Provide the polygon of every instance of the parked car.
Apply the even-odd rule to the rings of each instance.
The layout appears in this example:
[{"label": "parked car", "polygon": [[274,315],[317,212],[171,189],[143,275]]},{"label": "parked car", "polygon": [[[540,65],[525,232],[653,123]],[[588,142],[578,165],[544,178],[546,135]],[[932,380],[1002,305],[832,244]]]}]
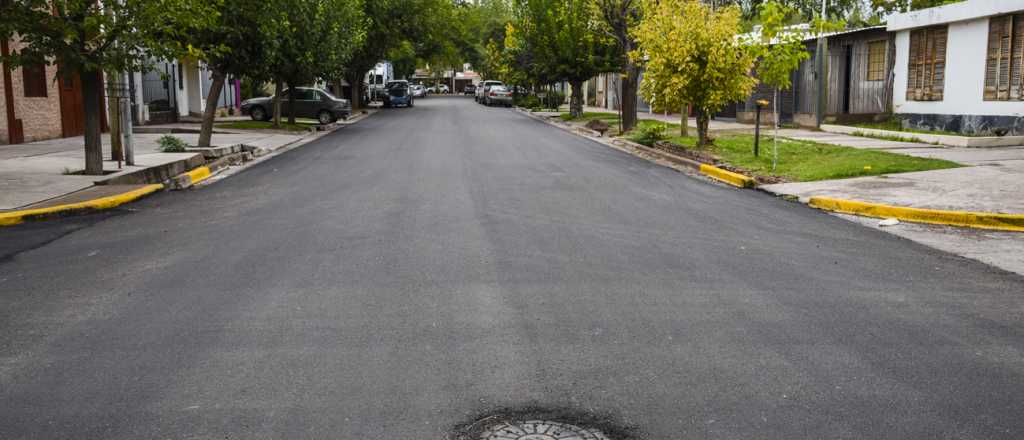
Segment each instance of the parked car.
[{"label": "parked car", "polygon": [[463,91],[463,95],[475,95],[476,89],[476,85],[472,84],[468,84],[464,87]]},{"label": "parked car", "polygon": [[493,85],[489,87],[484,99],[484,104],[488,106],[499,105],[507,107],[511,107],[513,102],[512,92],[503,86],[497,85]]},{"label": "parked car", "polygon": [[418,84],[410,85],[410,89],[414,98],[420,98],[426,96],[426,88],[422,85]]},{"label": "parked car", "polygon": [[399,106],[413,107],[414,103],[414,99],[411,88],[408,82],[403,80],[389,82],[386,86],[386,92],[383,97],[383,106],[387,108]]},{"label": "parked car", "polygon": [[493,80],[485,80],[476,88],[475,93],[475,98],[476,102],[480,103],[484,103],[484,98],[485,94],[491,86],[503,86],[503,83],[501,81]]},{"label": "parked car", "polygon": [[[294,93],[295,117],[317,119],[320,124],[328,124],[340,119],[347,119],[351,113],[351,105],[348,100],[339,98],[322,89],[302,87],[286,90],[282,93],[281,102],[281,115],[287,115],[291,114],[289,95]],[[248,114],[254,121],[269,121],[273,116],[273,96],[248,99],[241,103],[241,111],[243,115]]]}]

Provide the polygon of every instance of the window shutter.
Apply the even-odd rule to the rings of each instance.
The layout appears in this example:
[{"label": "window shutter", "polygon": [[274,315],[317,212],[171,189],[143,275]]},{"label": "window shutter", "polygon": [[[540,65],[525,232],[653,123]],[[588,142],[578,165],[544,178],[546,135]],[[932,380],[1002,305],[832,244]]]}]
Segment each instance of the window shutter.
[{"label": "window shutter", "polygon": [[913,30],[910,35],[908,67],[907,100],[920,100],[919,94],[921,87],[920,77],[921,73],[920,64],[921,50],[920,46],[923,39],[923,31],[919,30]]},{"label": "window shutter", "polygon": [[930,41],[932,46],[931,55],[931,62],[929,92],[929,99],[939,101],[943,100],[944,88],[944,78],[946,62],[947,29],[945,27],[933,29],[930,33]]},{"label": "window shutter", "polygon": [[1009,99],[1024,100],[1024,75],[1021,74],[1024,69],[1024,13],[1013,16],[1012,29],[1011,60],[1010,65],[1011,72],[1010,77],[1010,95]]},{"label": "window shutter", "polygon": [[994,100],[998,99],[998,84],[999,50],[1002,35],[1007,22],[1007,17],[994,17],[990,19],[985,77],[984,96],[984,100]]}]

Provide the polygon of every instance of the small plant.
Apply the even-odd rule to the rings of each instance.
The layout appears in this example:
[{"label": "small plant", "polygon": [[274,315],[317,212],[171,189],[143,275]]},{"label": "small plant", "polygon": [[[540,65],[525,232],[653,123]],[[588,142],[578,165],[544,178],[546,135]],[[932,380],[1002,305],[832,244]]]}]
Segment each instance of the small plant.
[{"label": "small plant", "polygon": [[516,97],[514,104],[519,107],[527,108],[531,108],[540,107],[541,103],[539,98],[535,95],[521,95]]},{"label": "small plant", "polygon": [[169,135],[165,135],[158,139],[159,150],[166,153],[184,152],[188,146],[182,139]]},{"label": "small plant", "polygon": [[556,91],[547,91],[543,99],[542,105],[544,108],[555,109],[557,110],[565,101],[566,94]]},{"label": "small plant", "polygon": [[665,133],[667,128],[665,124],[657,123],[652,123],[650,124],[642,124],[639,128],[639,135],[635,138],[638,143],[649,146],[653,145],[656,141],[664,140],[666,137]]}]

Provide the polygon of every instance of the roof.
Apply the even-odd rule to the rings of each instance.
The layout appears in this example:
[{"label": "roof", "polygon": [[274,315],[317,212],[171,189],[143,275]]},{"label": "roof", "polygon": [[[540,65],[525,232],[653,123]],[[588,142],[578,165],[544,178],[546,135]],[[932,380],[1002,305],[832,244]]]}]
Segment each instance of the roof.
[{"label": "roof", "polygon": [[966,0],[957,3],[903,13],[892,14],[886,17],[887,30],[891,32],[928,26],[986,18],[991,16],[1024,11],[1024,0]]},{"label": "roof", "polygon": [[[802,41],[806,42],[818,40],[819,36],[810,28],[810,24],[805,23],[796,25],[788,26],[782,31],[785,33],[804,33]],[[884,30],[887,26],[871,26],[856,29],[828,32],[821,35],[827,38],[837,36],[854,34],[862,32],[878,30]],[[760,41],[761,26],[755,26],[753,31],[738,36],[739,41]],[[778,42],[773,38],[772,44]]]}]

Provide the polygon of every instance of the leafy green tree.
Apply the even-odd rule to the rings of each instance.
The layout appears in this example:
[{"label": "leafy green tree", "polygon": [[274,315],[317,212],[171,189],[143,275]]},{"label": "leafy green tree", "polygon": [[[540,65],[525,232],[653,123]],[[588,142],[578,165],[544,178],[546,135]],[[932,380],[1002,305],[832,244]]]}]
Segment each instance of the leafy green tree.
[{"label": "leafy green tree", "polygon": [[[219,0],[208,4],[215,9],[210,20],[202,23],[188,22],[178,23],[177,29],[190,29],[188,33],[180,36],[179,44],[190,49],[192,57],[204,62],[211,71],[211,83],[207,96],[198,143],[199,147],[209,147],[211,139],[217,102],[228,75],[243,76],[258,78],[266,76],[266,66],[269,62],[274,49],[274,38],[270,38],[268,23],[270,16],[264,4],[243,0]],[[167,39],[173,39],[175,35],[168,35]]]},{"label": "leafy green tree", "polygon": [[[613,36],[618,45],[621,58],[619,62],[623,76],[621,83],[621,129],[629,132],[637,123],[637,91],[640,73],[640,64],[630,54],[636,49],[637,43],[632,31],[640,21],[641,15],[640,0],[595,0],[600,17],[604,24],[608,33]],[[686,125],[685,121],[682,126],[685,131]]]},{"label": "leafy green tree", "polygon": [[[85,108],[85,174],[100,175],[103,171],[101,128],[102,96],[102,72],[110,71],[142,70],[149,56],[176,58],[191,53],[191,48],[177,44],[178,38],[196,27],[216,18],[216,0],[125,0],[100,2],[93,0],[7,0],[0,3],[0,40],[16,39],[22,44],[2,61],[13,67],[34,63],[57,63],[61,76],[80,76],[82,84],[82,98]],[[181,23],[191,24],[183,29],[175,26]]]},{"label": "leafy green tree", "polygon": [[689,102],[697,112],[698,146],[709,144],[708,127],[711,116],[725,105],[746,98],[757,81],[749,75],[757,52],[735,38],[740,28],[740,9],[734,6],[713,9],[697,0],[642,0],[642,19],[635,32],[639,47],[632,56],[647,59],[646,71],[640,87],[641,95],[647,99],[679,105]]},{"label": "leafy green tree", "polygon": [[790,7],[775,1],[769,1],[760,6],[760,16],[762,25],[760,35],[761,41],[748,43],[758,44],[760,48],[756,71],[759,81],[774,88],[773,108],[775,133],[773,137],[774,146],[773,151],[773,170],[777,164],[777,133],[779,125],[779,112],[778,103],[780,90],[787,90],[791,88],[791,76],[793,71],[799,68],[801,62],[809,58],[809,54],[803,42],[805,32],[786,27],[787,17],[791,16],[794,10]]},{"label": "leafy green tree", "polygon": [[905,12],[922,9],[940,6],[959,2],[964,0],[871,0],[872,6],[884,12]]},{"label": "leafy green tree", "polygon": [[595,18],[596,10],[592,0],[520,0],[518,4],[522,7],[528,24],[524,38],[528,41],[527,45],[534,57],[534,73],[544,79],[569,82],[572,90],[570,105],[570,114],[577,117],[583,113],[582,83],[599,73],[616,68],[619,58],[614,41],[604,33]]}]

